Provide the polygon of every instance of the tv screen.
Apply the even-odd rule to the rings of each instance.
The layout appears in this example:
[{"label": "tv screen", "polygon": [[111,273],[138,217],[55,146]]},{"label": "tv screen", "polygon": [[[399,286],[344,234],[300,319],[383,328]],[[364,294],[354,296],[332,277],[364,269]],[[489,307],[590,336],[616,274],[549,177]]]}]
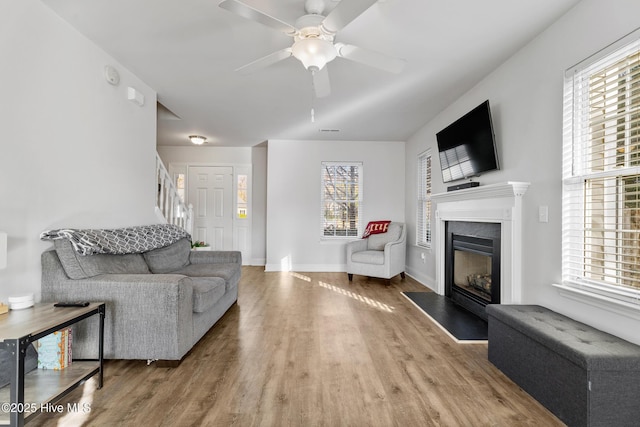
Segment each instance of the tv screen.
[{"label": "tv screen", "polygon": [[499,169],[489,103],[487,100],[459,119],[436,134],[443,182],[448,182],[475,176],[488,171]]}]

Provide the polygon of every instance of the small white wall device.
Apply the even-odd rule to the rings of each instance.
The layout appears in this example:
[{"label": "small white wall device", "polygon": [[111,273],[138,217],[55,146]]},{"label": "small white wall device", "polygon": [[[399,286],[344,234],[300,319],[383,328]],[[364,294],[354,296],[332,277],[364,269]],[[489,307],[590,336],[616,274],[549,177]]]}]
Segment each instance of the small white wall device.
[{"label": "small white wall device", "polygon": [[120,80],[120,76],[118,71],[112,66],[106,64],[105,69],[105,78],[108,83],[115,86],[119,84]]},{"label": "small white wall device", "polygon": [[132,87],[128,87],[127,92],[127,99],[140,106],[141,107],[144,105],[145,99],[144,95]]}]

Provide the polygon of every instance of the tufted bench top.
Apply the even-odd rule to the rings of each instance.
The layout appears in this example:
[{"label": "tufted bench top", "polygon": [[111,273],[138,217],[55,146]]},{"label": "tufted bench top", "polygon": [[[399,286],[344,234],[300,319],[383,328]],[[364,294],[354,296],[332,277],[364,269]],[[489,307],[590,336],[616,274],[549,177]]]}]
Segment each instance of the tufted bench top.
[{"label": "tufted bench top", "polygon": [[486,307],[487,316],[494,318],[527,336],[555,352],[587,370],[630,371],[640,371],[640,347],[634,344],[589,326],[543,307],[535,305],[510,305],[491,304]]}]

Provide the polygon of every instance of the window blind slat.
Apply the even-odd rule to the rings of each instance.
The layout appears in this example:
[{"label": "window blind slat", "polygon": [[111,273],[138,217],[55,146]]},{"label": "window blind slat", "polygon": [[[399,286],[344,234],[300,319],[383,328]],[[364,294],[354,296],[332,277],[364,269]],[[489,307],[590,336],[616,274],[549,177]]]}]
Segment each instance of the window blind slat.
[{"label": "window blind slat", "polygon": [[[630,292],[640,298],[640,32],[632,43],[591,64],[577,70],[565,80],[563,134],[563,278],[565,282],[612,296],[623,295],[626,301]],[[626,289],[623,293],[610,292],[615,288]]]},{"label": "window blind slat", "polygon": [[354,237],[360,235],[362,204],[361,196],[362,176],[362,163],[350,163],[322,162],[321,178],[322,182],[321,197],[321,236],[326,238],[333,237]]},{"label": "window blind slat", "polygon": [[417,172],[418,180],[417,185],[416,234],[416,244],[420,246],[429,247],[431,243],[431,221],[430,217],[431,213],[431,164],[432,160],[431,151],[429,150],[418,156],[418,163]]}]

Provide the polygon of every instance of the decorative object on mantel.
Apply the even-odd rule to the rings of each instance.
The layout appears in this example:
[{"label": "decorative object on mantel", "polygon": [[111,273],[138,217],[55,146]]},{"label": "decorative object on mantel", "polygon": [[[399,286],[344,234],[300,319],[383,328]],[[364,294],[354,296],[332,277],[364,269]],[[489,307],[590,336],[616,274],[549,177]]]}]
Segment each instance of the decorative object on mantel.
[{"label": "decorative object on mantel", "polygon": [[452,191],[455,191],[463,189],[478,187],[480,183],[476,181],[471,181],[469,182],[455,185],[446,187],[448,192]]}]

